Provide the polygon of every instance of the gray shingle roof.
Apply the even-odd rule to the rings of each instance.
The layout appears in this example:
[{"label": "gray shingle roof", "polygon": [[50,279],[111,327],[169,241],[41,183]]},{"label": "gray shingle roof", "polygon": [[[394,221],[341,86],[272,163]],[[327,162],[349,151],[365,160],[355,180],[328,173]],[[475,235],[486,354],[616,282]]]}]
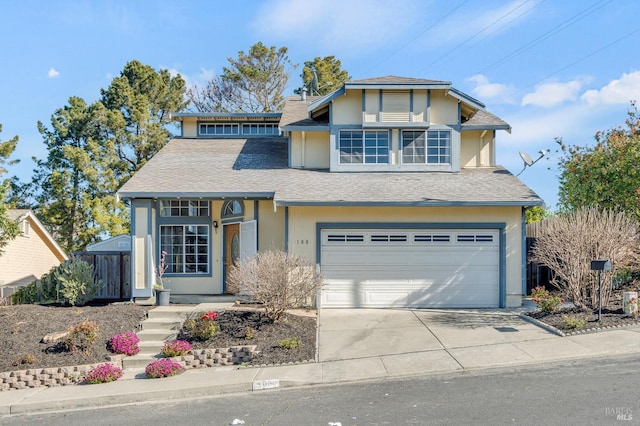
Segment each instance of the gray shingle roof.
[{"label": "gray shingle roof", "polygon": [[329,122],[325,121],[314,120],[309,118],[308,105],[321,97],[317,96],[308,96],[305,102],[298,96],[287,97],[282,113],[280,121],[280,127],[289,126],[301,126],[305,127],[316,126],[328,126]]},{"label": "gray shingle roof", "polygon": [[485,110],[480,109],[467,121],[462,124],[462,128],[487,127],[500,128],[507,129],[511,129],[510,125],[498,117],[491,113]]},{"label": "gray shingle roof", "polygon": [[355,205],[376,204],[425,206],[464,205],[538,205],[543,202],[534,192],[503,168],[464,169],[459,173],[437,173],[433,172],[415,173],[332,173],[327,170],[304,170],[287,168],[287,141],[282,138],[260,139],[176,139],[171,141],[119,190],[120,197],[252,197],[273,198],[278,205],[319,204]]},{"label": "gray shingle roof", "polygon": [[448,81],[443,81],[426,79],[414,78],[389,75],[385,76],[355,80],[349,81],[345,84],[349,85],[352,84],[370,84],[374,85],[381,84],[379,85],[390,84],[426,84],[449,85],[452,83]]}]

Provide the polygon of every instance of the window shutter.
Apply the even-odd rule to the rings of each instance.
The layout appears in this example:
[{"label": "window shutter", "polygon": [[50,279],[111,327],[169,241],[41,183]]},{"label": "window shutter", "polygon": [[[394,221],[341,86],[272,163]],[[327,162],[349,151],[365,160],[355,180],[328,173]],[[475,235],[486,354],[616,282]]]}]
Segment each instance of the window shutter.
[{"label": "window shutter", "polygon": [[408,122],[410,115],[410,96],[408,91],[384,91],[382,97],[382,121],[389,122]]}]

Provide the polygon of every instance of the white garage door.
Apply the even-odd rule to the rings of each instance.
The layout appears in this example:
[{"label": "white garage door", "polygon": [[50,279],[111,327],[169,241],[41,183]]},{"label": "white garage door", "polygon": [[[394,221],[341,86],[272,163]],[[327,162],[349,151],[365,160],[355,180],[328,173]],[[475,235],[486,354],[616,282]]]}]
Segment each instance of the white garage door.
[{"label": "white garage door", "polygon": [[321,307],[499,307],[499,230],[440,229],[434,230],[323,230],[321,234],[321,268],[326,283],[322,290]]}]

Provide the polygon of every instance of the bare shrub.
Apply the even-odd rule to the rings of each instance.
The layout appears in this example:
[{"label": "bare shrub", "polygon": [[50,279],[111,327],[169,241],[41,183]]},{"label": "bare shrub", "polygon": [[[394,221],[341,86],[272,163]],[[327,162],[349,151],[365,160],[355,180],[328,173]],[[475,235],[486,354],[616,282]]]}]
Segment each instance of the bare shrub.
[{"label": "bare shrub", "polygon": [[322,285],[323,277],[316,272],[315,265],[296,255],[287,253],[283,251],[268,251],[260,253],[236,267],[231,268],[228,275],[228,289],[233,292],[250,296],[256,301],[263,304],[267,317],[278,322],[287,310],[309,305],[311,300],[315,297],[317,289]]},{"label": "bare shrub", "polygon": [[638,223],[625,213],[608,210],[599,210],[594,207],[588,207],[549,219],[540,224],[539,233],[535,244],[532,249],[532,260],[548,266],[555,273],[551,283],[578,307],[596,307],[598,298],[598,274],[590,269],[590,261],[596,259],[611,259],[613,269],[611,273],[602,273],[602,304],[607,306],[612,288],[612,278],[618,270],[637,267],[640,256],[640,237]]}]

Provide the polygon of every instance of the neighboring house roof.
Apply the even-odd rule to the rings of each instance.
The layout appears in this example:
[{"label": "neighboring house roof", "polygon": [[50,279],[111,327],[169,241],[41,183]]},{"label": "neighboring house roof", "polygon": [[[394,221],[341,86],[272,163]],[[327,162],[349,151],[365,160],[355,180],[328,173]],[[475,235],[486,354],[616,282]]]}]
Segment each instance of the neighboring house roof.
[{"label": "neighboring house roof", "polygon": [[28,221],[31,228],[36,230],[40,234],[44,241],[54,254],[60,261],[68,260],[68,256],[58,244],[50,233],[46,229],[42,223],[40,222],[32,211],[28,209],[11,209],[7,211],[7,217],[12,220],[21,222]]},{"label": "neighboring house roof", "polygon": [[460,173],[416,172],[399,173],[395,172],[330,172],[326,170],[307,170],[287,168],[288,145],[285,138],[261,138],[257,139],[176,139],[171,141],[125,184],[117,193],[124,198],[149,197],[273,198],[276,205],[387,205],[410,206],[453,206],[460,205],[493,206],[519,205],[523,206],[542,205],[543,201],[531,190],[504,168],[483,168],[463,169]]},{"label": "neighboring house roof", "polygon": [[131,251],[131,235],[127,234],[122,234],[91,244],[86,247],[86,251]]},{"label": "neighboring house roof", "polygon": [[329,124],[327,120],[315,120],[309,117],[308,106],[317,100],[323,98],[318,96],[309,96],[303,101],[300,96],[292,96],[287,98],[282,112],[282,116],[280,120],[280,127],[284,130],[329,130]]}]

